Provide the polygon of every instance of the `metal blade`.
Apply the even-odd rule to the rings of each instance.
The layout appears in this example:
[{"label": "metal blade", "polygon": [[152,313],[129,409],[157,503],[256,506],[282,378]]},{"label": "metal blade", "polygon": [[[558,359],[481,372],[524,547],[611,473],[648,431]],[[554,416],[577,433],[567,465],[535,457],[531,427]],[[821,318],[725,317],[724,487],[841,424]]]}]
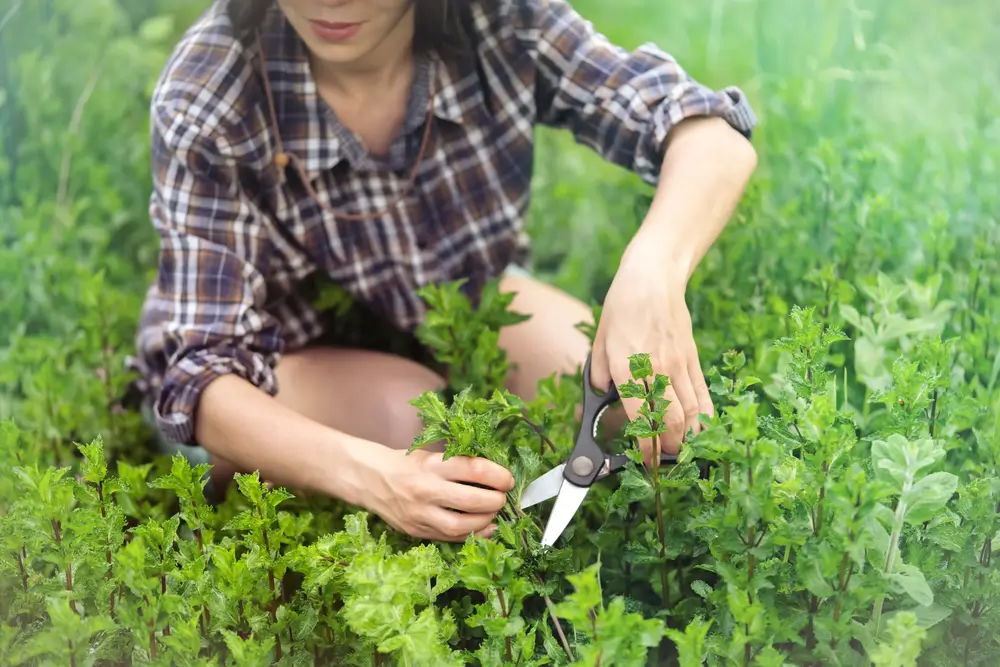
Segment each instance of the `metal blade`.
[{"label": "metal blade", "polygon": [[542,546],[552,546],[568,525],[578,510],[589,491],[589,487],[583,487],[573,484],[567,480],[563,484],[552,510],[548,523],[543,534]]},{"label": "metal blade", "polygon": [[527,486],[522,494],[520,502],[520,508],[524,509],[554,497],[559,491],[564,481],[563,472],[565,468],[565,464],[560,464],[544,474],[538,477]]}]

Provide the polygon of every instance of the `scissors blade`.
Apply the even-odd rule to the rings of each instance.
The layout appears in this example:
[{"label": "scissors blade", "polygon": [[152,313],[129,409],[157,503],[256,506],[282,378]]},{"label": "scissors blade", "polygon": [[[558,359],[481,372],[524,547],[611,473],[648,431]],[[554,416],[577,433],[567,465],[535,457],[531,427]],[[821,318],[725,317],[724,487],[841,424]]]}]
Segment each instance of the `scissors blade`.
[{"label": "scissors blade", "polygon": [[555,467],[537,478],[528,485],[522,494],[519,508],[524,509],[554,497],[559,492],[564,480],[563,474],[565,467],[565,462]]},{"label": "scissors blade", "polygon": [[543,546],[552,546],[563,532],[578,510],[586,496],[590,487],[577,485],[566,480],[562,485],[551,513],[548,523],[545,528],[541,542]]}]

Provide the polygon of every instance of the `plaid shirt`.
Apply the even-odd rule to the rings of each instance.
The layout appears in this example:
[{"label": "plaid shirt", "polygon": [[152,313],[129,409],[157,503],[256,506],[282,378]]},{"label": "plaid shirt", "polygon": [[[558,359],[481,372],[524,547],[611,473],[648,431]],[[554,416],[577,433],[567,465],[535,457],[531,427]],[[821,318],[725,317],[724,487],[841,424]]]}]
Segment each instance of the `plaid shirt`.
[{"label": "plaid shirt", "polygon": [[372,157],[318,96],[303,44],[277,8],[271,11],[260,32],[277,120],[285,150],[298,157],[320,201],[338,211],[355,214],[385,209],[405,187],[420,147],[430,103],[434,128],[412,190],[396,205],[369,221],[340,220],[317,206],[292,168],[284,179],[273,161],[277,150],[268,103],[258,77],[257,41],[235,39],[222,0],[218,0],[188,31],[165,66],[151,103],[152,170],[154,185],[149,212],[162,244],[157,279],[148,292],[131,367],[141,373],[140,388],[153,403],[158,427],[167,438],[193,444],[193,417],[202,389],[219,374],[235,373],[273,396],[278,390],[272,369],[282,354],[321,337],[326,325],[302,289],[312,274],[325,276],[401,331],[412,331],[425,313],[416,291],[425,284],[464,278],[473,292],[514,264],[526,263],[529,247],[524,225],[532,179],[533,129],[537,123],[569,130],[579,142],[654,185],[659,175],[662,145],[669,129],[687,116],[717,115],[748,136],[757,119],[739,89],[711,90],[693,81],[669,55],[649,44],[630,52],[611,44],[563,0],[499,0],[474,9],[478,62],[424,57],[418,60],[404,128],[384,159]]}]

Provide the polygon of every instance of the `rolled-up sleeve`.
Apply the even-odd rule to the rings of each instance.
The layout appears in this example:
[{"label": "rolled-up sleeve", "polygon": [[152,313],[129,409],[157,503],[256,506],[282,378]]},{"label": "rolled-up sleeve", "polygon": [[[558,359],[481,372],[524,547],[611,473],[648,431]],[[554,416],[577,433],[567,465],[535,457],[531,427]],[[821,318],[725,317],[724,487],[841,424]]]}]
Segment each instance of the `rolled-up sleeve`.
[{"label": "rolled-up sleeve", "polygon": [[157,286],[162,322],[162,341],[167,365],[154,407],[158,427],[165,436],[185,444],[194,444],[195,418],[200,398],[207,385],[222,374],[235,374],[272,395],[277,392],[273,368],[282,349],[278,323],[264,309],[267,293],[264,275],[271,249],[265,218],[240,186],[231,152],[220,132],[207,130],[175,109],[155,109],[152,118],[152,162],[154,182],[150,208],[153,224],[161,239]]},{"label": "rolled-up sleeve", "polygon": [[749,140],[758,121],[743,91],[735,87],[714,90],[694,80],[673,57],[649,42],[631,51],[611,42],[575,11],[566,0],[513,0],[515,8],[513,17],[520,47],[533,53],[536,61],[535,97],[540,122],[545,125],[570,130],[578,142],[593,149],[608,161],[634,171],[646,182],[653,183],[658,179],[667,135],[680,121],[697,116],[721,117]]}]

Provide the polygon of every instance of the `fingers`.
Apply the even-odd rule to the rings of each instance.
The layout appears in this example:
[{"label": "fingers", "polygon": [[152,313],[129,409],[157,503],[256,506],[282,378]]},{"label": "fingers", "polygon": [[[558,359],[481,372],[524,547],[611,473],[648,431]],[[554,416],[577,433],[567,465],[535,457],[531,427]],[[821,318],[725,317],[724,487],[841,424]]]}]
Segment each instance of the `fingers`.
[{"label": "fingers", "polygon": [[485,489],[462,483],[450,482],[443,482],[433,491],[432,500],[440,506],[468,513],[477,513],[494,515],[502,509],[506,501],[506,496],[504,492],[493,489]]},{"label": "fingers", "polygon": [[596,392],[601,393],[609,390],[613,382],[617,385],[619,382],[617,378],[620,377],[620,369],[615,369],[613,374],[608,361],[608,356],[605,351],[604,339],[601,330],[596,337],[591,354],[590,377],[590,383]]},{"label": "fingers", "polygon": [[685,365],[675,369],[670,377],[671,387],[676,398],[668,407],[666,418],[666,426],[667,432],[664,439],[664,451],[671,454],[676,454],[679,450],[681,443],[690,429],[696,425],[699,408],[698,400]]},{"label": "fingers", "polygon": [[514,489],[515,481],[512,474],[504,467],[485,458],[455,456],[447,460],[439,459],[434,464],[438,474],[445,479],[455,482],[467,482],[481,485],[504,492]]},{"label": "fingers", "polygon": [[676,380],[672,376],[671,381],[678,400],[678,409],[671,411],[668,420],[669,437],[668,441],[669,453],[675,453],[689,433],[694,434],[701,432],[702,427],[698,420],[700,414],[714,416],[714,408],[705,378],[701,368],[697,350],[692,340],[689,351],[679,361],[683,364],[676,372]]},{"label": "fingers", "polygon": [[464,542],[471,533],[483,537],[490,537],[496,528],[493,514],[477,513],[464,514],[437,507],[432,507],[427,514],[424,535],[425,539],[430,539],[449,542]]},{"label": "fingers", "polygon": [[474,536],[488,539],[491,538],[497,529],[497,524],[491,524],[483,529],[476,532]]},{"label": "fingers", "polygon": [[[652,442],[645,440],[639,443],[645,463],[650,466],[654,456],[659,456],[660,451],[677,455],[681,445],[689,433],[696,434],[703,430],[698,420],[700,414],[714,415],[714,407],[699,361],[697,351],[692,341],[689,352],[652,359],[654,374],[666,375],[670,382],[664,393],[664,398],[669,402],[664,418],[665,433],[659,437],[656,448]],[[637,407],[626,408],[631,420]]]},{"label": "fingers", "polygon": [[[693,354],[689,356],[689,364],[688,371],[694,391],[697,397],[699,414],[704,414],[710,417],[715,415],[714,406],[704,374],[702,370],[697,351],[696,349]],[[696,433],[701,431],[701,426],[696,422]]]},{"label": "fingers", "polygon": [[[489,538],[496,529],[495,518],[507,502],[506,492],[514,487],[513,477],[505,468],[485,459],[457,457],[444,461],[442,455],[419,451],[409,454],[393,451],[385,467],[385,494],[379,494],[371,509],[395,529],[419,539],[454,542],[462,542],[472,535]],[[484,488],[472,484],[482,484]]]}]

